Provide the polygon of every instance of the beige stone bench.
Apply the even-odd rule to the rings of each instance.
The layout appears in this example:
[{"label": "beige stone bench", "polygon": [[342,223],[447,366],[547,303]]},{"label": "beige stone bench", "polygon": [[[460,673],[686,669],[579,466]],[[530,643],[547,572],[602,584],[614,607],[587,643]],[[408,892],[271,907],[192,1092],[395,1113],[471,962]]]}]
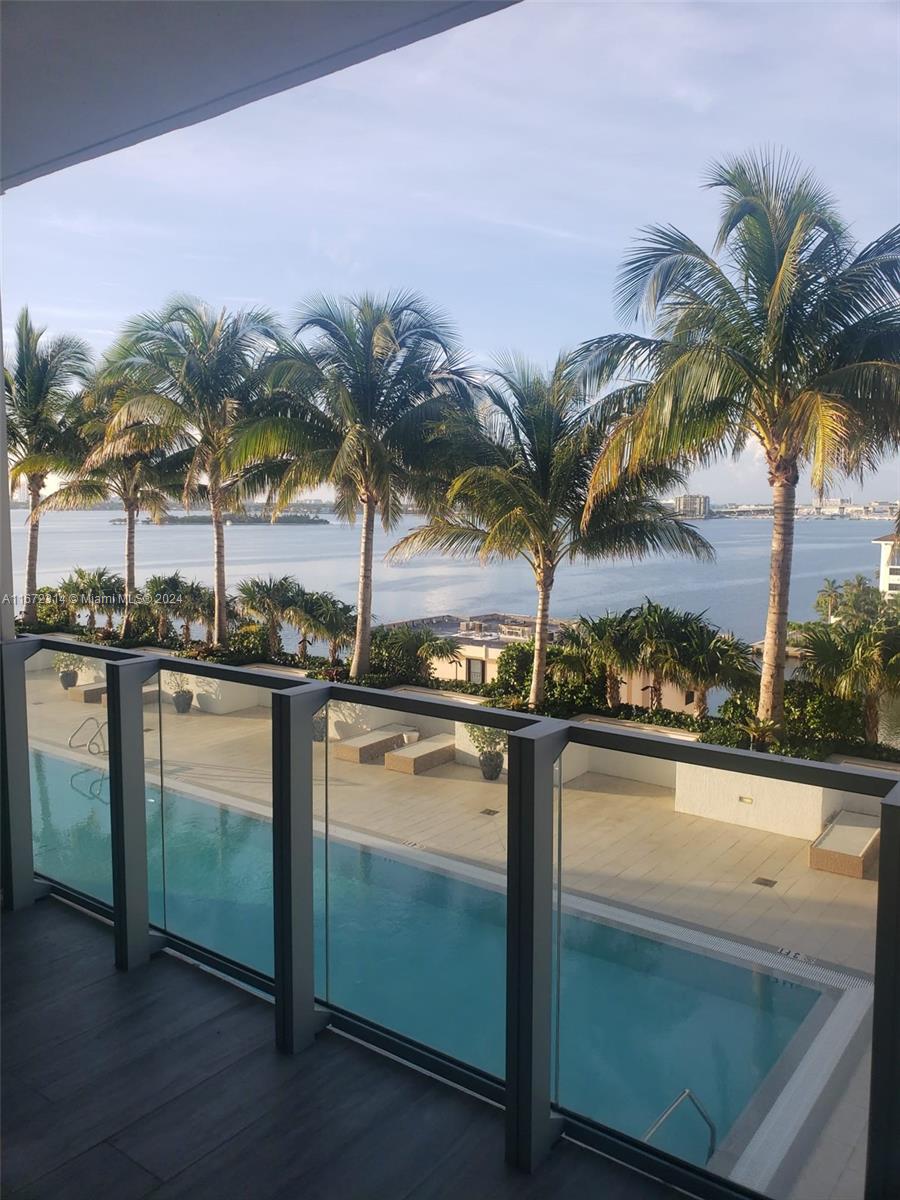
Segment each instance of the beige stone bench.
[{"label": "beige stone bench", "polygon": [[98,704],[104,701],[107,689],[105,683],[99,682],[77,685],[67,689],[66,694],[67,698],[76,702],[88,704]]},{"label": "beige stone bench", "polygon": [[880,836],[880,821],[877,816],[842,810],[809,848],[809,866],[813,869],[827,871],[855,878],[864,878],[870,875],[877,859]]},{"label": "beige stone bench", "polygon": [[338,759],[363,764],[379,763],[388,752],[404,745],[405,736],[418,733],[413,727],[393,724],[377,728],[369,732],[338,741],[335,747],[335,754]]},{"label": "beige stone bench", "polygon": [[384,764],[386,769],[412,774],[421,774],[439,765],[455,759],[455,737],[451,734],[443,734],[430,737],[416,743],[392,750],[385,755]]}]

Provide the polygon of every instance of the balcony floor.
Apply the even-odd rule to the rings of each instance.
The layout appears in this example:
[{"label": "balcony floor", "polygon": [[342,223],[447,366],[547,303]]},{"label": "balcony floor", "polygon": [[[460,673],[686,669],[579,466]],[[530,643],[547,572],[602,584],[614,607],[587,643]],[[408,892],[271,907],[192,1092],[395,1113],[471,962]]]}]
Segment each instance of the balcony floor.
[{"label": "balcony floor", "polygon": [[291,1059],[275,1052],[272,1005],[170,955],[158,955],[147,968],[124,974],[113,969],[111,928],[53,899],[18,913],[4,915],[2,924],[4,1197],[65,1200],[135,1200],[140,1197],[237,1200],[303,1196],[307,1200],[434,1200],[466,1194],[476,1200],[580,1200],[588,1194],[616,1200],[675,1200],[676,1193],[565,1141],[559,1144],[533,1178],[504,1167],[503,1122],[500,1110],[334,1033],[323,1033],[311,1049]]}]

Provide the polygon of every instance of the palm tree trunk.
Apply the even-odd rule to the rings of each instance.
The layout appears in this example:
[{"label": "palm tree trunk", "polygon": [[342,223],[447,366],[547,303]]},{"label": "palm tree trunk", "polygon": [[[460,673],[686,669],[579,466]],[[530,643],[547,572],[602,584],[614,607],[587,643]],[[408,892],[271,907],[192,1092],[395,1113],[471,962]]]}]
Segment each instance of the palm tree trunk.
[{"label": "palm tree trunk", "polygon": [[708,701],[708,691],[706,687],[702,685],[694,684],[695,696],[695,715],[698,720],[706,720],[709,714]]},{"label": "palm tree trunk", "polygon": [[121,637],[127,637],[130,631],[132,597],[135,590],[135,533],[137,510],[133,504],[126,504],[125,587],[124,608],[120,632]]},{"label": "palm tree trunk", "polygon": [[611,708],[617,708],[621,703],[621,681],[618,670],[612,667],[607,667],[606,676],[606,690],[607,706]]},{"label": "palm tree trunk", "polygon": [[371,634],[372,574],[376,504],[375,497],[368,492],[362,499],[363,515],[360,549],[356,635],[350,674],[355,680],[369,671]]},{"label": "palm tree trunk", "polygon": [[880,723],[879,699],[877,694],[866,693],[863,704],[865,739],[867,743],[874,744],[879,741]]},{"label": "palm tree trunk", "polygon": [[217,491],[211,491],[210,502],[214,540],[214,630],[213,645],[225,645],[227,641],[227,599],[226,595],[224,527],[220,498]]},{"label": "palm tree trunk", "polygon": [[280,629],[280,622],[278,617],[271,617],[268,622],[267,627],[267,635],[269,656],[273,660],[279,656],[281,652]]},{"label": "palm tree trunk", "polygon": [[182,630],[182,643],[185,648],[189,647],[191,643],[191,623],[190,618],[183,619]]},{"label": "palm tree trunk", "polygon": [[775,476],[772,482],[774,519],[771,552],[769,597],[757,715],[761,719],[771,720],[781,726],[784,714],[784,680],[789,596],[795,519],[797,475],[796,466]]},{"label": "palm tree trunk", "polygon": [[550,599],[554,578],[552,568],[545,568],[536,574],[538,593],[538,603],[536,619],[534,654],[531,687],[529,697],[529,707],[537,707],[543,701],[545,689]]},{"label": "palm tree trunk", "polygon": [[662,697],[663,685],[661,677],[655,674],[652,677],[650,691],[650,707],[651,711],[659,711],[662,707]]},{"label": "palm tree trunk", "polygon": [[31,518],[29,525],[26,562],[25,602],[21,619],[27,624],[35,624],[36,616],[37,564],[39,532],[39,519],[36,515],[35,511],[40,501],[40,496],[44,480],[42,475],[30,475],[28,479]]}]

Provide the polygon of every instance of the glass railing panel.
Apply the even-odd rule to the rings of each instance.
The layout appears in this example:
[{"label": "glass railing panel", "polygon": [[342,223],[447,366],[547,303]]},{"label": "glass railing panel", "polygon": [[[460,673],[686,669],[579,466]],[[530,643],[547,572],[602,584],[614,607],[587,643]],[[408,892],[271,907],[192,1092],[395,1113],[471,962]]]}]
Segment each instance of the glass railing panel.
[{"label": "glass railing panel", "polygon": [[34,863],[36,872],[107,903],[112,901],[112,886],[105,660],[80,651],[60,650],[43,649],[25,661],[27,722],[28,726]]},{"label": "glass railing panel", "polygon": [[160,764],[155,779],[148,771],[148,804],[158,794],[160,838],[150,838],[150,845],[162,844],[159,870],[150,872],[160,883],[165,930],[266,974],[273,972],[271,697],[268,688],[163,670],[159,677]]},{"label": "glass railing panel", "polygon": [[320,866],[326,873],[326,1001],[497,1076],[504,1075],[506,914],[506,736],[484,731],[475,706],[467,722],[332,699],[328,713],[327,772],[327,864],[324,846],[320,851]]},{"label": "glass railing panel", "polygon": [[571,744],[562,755],[556,912],[558,935],[554,1097],[558,1105],[780,1200],[862,1200],[868,1106],[879,802],[855,792]]}]

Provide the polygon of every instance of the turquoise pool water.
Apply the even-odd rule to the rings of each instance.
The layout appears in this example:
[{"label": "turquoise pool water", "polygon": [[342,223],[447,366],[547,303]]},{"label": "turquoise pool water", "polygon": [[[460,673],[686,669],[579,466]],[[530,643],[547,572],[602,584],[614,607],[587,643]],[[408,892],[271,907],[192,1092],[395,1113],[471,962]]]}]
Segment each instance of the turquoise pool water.
[{"label": "turquoise pool water", "polygon": [[[589,919],[564,913],[561,926],[558,1056],[559,1104],[639,1137],[683,1087],[690,1087],[710,1111],[722,1140],[819,998],[819,991]],[[504,1074],[505,894],[356,844],[333,839],[316,841],[316,973],[318,994],[328,1001],[498,1075]],[[147,804],[152,922],[267,973],[272,971],[271,825],[263,820],[166,790],[165,803],[151,787]],[[108,790],[102,772],[43,752],[32,751],[32,795],[36,870],[107,901],[111,899]],[[706,1129],[688,1106],[682,1106],[653,1142],[696,1163],[705,1160]]]}]

